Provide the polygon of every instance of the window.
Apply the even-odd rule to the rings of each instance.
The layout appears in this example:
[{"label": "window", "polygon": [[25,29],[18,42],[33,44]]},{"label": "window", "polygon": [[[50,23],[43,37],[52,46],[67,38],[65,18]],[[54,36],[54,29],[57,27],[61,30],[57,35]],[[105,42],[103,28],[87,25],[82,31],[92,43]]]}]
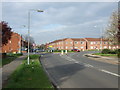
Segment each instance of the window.
[{"label": "window", "polygon": [[82,41],[79,43],[84,44],[84,42]]},{"label": "window", "polygon": [[109,46],[109,49],[111,49],[111,46]]},{"label": "window", "polygon": [[11,43],[11,40],[8,42]]},{"label": "window", "polygon": [[73,47],[70,47],[70,49],[73,49]]},{"label": "window", "polygon": [[108,46],[104,46],[104,49],[108,48],[106,47]]},{"label": "window", "polygon": [[68,42],[65,43],[68,44]]},{"label": "window", "polygon": [[93,42],[89,42],[92,44],[93,44]]},{"label": "window", "polygon": [[67,49],[68,49],[67,45],[66,48]]},{"label": "window", "polygon": [[69,43],[72,44],[72,42]]},{"label": "window", "polygon": [[107,42],[104,42],[104,44],[107,44]]},{"label": "window", "polygon": [[74,47],[77,48],[79,47]]},{"label": "window", "polygon": [[81,49],[85,48],[83,47],[82,45]]},{"label": "window", "polygon": [[89,47],[92,49],[93,49],[93,46]]},{"label": "window", "polygon": [[78,42],[76,41],[73,43],[78,44]]}]

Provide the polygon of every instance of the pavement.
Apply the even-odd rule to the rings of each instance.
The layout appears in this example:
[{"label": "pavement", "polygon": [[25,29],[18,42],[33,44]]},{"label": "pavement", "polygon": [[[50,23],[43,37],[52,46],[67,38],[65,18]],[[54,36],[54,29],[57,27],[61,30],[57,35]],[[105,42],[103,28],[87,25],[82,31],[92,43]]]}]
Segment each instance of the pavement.
[{"label": "pavement", "polygon": [[86,54],[83,56],[85,56],[92,59],[93,60],[98,60],[99,61],[108,63],[113,64],[120,64],[120,60],[119,62],[120,59],[116,57],[109,57],[96,55],[90,54]]},{"label": "pavement", "polygon": [[110,64],[111,63],[102,62],[94,60],[92,60],[89,58],[83,55],[87,53],[87,54],[94,53],[90,51],[86,51],[84,52],[68,53],[67,55],[55,54],[54,53],[44,54],[40,59],[43,66],[47,72],[49,76],[55,85],[58,85],[55,87],[62,88],[118,88],[118,79],[120,76],[118,72],[118,65]]},{"label": "pavement", "polygon": [[27,55],[22,55],[24,56],[21,56],[16,59],[10,63],[6,65],[5,65],[1,68],[0,69],[1,73],[0,71],[0,76],[1,78],[0,79],[1,79],[3,80],[0,80],[1,81],[0,83],[1,85],[0,89],[1,89],[3,85],[4,88],[4,86],[7,82],[7,81],[12,73],[13,73],[20,64],[22,64],[22,60],[24,60],[26,56]]}]

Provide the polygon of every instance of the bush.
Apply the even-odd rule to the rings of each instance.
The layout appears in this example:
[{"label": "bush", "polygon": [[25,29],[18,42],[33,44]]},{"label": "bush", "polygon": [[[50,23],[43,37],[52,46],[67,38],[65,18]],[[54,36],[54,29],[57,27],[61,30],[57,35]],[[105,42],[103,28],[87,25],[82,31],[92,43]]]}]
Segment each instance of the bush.
[{"label": "bush", "polygon": [[119,50],[118,48],[117,53],[118,58],[120,58],[120,48]]},{"label": "bush", "polygon": [[115,49],[117,50],[114,50],[116,54],[120,53],[120,49]]},{"label": "bush", "polygon": [[101,53],[104,54],[110,54],[111,50],[107,49],[103,49]]},{"label": "bush", "polygon": [[2,58],[6,58],[7,54],[6,53],[2,53]]}]

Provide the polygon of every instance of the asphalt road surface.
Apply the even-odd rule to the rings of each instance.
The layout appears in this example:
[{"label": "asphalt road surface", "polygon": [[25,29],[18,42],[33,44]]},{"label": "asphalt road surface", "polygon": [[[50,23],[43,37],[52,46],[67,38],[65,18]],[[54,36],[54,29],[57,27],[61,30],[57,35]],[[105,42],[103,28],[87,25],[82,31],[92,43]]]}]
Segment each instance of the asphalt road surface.
[{"label": "asphalt road surface", "polygon": [[52,53],[44,54],[41,58],[41,62],[48,74],[51,79],[57,86],[57,87],[62,88],[118,88],[118,79],[120,76],[119,74],[118,76],[118,65],[115,65],[106,63],[93,60],[90,59],[84,56],[84,54],[89,53],[94,53],[90,51],[91,52],[85,51],[87,52],[82,52],[70,53],[67,55],[63,55]]}]

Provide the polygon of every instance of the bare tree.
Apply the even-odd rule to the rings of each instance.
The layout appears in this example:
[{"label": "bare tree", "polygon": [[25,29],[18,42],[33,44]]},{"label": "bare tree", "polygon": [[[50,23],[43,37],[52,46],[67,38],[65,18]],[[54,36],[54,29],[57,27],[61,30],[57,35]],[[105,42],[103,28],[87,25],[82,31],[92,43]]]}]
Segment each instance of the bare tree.
[{"label": "bare tree", "polygon": [[[29,38],[30,44],[31,44],[35,43],[34,38],[30,36]],[[28,42],[28,35],[22,35],[26,42]]]},{"label": "bare tree", "polygon": [[112,43],[110,44],[114,45],[118,44],[118,40],[117,36],[118,30],[118,11],[114,11],[111,16],[109,22],[109,23],[107,27],[106,34],[105,34],[107,39],[109,39]]}]

